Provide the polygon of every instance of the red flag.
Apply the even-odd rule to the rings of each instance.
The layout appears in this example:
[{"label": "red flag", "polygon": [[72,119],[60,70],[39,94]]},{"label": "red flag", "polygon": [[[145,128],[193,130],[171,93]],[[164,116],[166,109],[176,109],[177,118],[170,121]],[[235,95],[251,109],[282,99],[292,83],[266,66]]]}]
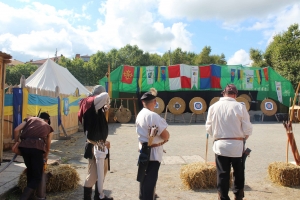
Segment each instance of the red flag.
[{"label": "red flag", "polygon": [[266,81],[268,81],[268,68],[266,67],[267,68],[263,68],[264,73]]},{"label": "red flag", "polygon": [[134,67],[128,66],[124,66],[123,69],[122,76],[122,80],[120,80],[124,83],[131,84],[133,79],[134,73]]}]

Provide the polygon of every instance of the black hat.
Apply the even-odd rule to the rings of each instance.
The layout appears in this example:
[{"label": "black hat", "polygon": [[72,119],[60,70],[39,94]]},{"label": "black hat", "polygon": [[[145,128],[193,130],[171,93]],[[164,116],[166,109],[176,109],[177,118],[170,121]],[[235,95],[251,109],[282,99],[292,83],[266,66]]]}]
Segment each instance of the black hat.
[{"label": "black hat", "polygon": [[150,92],[146,92],[146,94],[145,92],[141,98],[141,100],[142,100],[146,101],[151,100],[156,98],[156,96],[155,96]]},{"label": "black hat", "polygon": [[50,119],[50,115],[48,113],[44,112],[42,112],[41,114],[40,112],[39,118],[43,119],[48,120],[48,124],[50,125],[51,123]]}]

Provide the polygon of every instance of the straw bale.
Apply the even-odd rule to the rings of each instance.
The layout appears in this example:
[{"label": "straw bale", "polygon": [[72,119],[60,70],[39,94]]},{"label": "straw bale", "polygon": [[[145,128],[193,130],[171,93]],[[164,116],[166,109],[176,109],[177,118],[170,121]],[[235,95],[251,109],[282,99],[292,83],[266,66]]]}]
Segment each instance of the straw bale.
[{"label": "straw bale", "polygon": [[273,162],[275,163],[271,163],[268,168],[268,173],[271,180],[273,182],[280,185],[285,186],[299,186],[300,184],[300,166],[295,165],[290,163],[280,162]]},{"label": "straw bale", "polygon": [[[69,165],[65,164],[61,164],[59,165],[48,165],[47,169],[45,173],[48,173],[48,180],[46,184],[46,192],[56,192],[70,190],[75,189],[78,185],[80,180],[79,175],[76,170]],[[27,181],[26,168],[22,173],[19,178],[18,187],[23,191],[27,184]]]},{"label": "straw bale", "polygon": [[201,189],[216,188],[217,182],[217,173],[216,168],[214,165],[198,162],[200,163],[193,163],[186,165],[182,166],[181,169],[180,177],[184,185],[189,189]]}]

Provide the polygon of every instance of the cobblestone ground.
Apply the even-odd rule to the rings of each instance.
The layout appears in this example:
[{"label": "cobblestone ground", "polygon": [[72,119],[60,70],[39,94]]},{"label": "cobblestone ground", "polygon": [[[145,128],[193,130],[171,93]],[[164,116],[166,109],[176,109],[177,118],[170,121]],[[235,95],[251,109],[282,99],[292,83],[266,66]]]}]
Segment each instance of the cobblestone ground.
[{"label": "cobblestone ground", "polygon": [[[246,176],[245,199],[249,200],[266,199],[274,200],[278,199],[300,199],[300,187],[287,187],[279,186],[271,182],[268,177],[267,170],[269,164],[276,161],[286,162],[286,144],[287,138],[284,127],[281,123],[271,123],[263,122],[253,124],[254,129],[253,134],[247,142],[246,146],[252,149],[251,156],[247,158],[246,167]],[[216,189],[194,191],[185,189],[179,177],[181,166],[189,163],[202,161],[205,156],[206,132],[205,133],[204,121],[196,124],[183,124],[173,123],[168,127],[171,137],[169,142],[164,147],[167,152],[164,157],[159,173],[159,177],[156,191],[160,200],[189,199],[217,199],[217,193]],[[138,182],[136,181],[138,149],[137,137],[134,124],[116,124],[109,124],[110,132],[108,139],[111,143],[111,169],[106,178],[104,188],[107,195],[113,196],[115,200],[129,200],[138,199]],[[77,189],[65,192],[47,194],[47,199],[59,200],[66,199],[83,199],[83,185],[87,170],[87,162],[83,157],[83,148],[85,140],[82,131],[72,135],[72,140],[65,140],[53,141],[51,148],[51,153],[60,156],[62,163],[69,163],[77,169],[81,179],[80,184]],[[300,145],[300,124],[294,124],[294,132],[297,144]],[[209,139],[208,161],[214,161],[214,155],[211,149],[213,140]],[[18,189],[8,194],[7,199],[17,199],[20,194]],[[289,152],[289,161],[293,161],[293,157],[291,152]],[[233,200],[233,195],[231,191],[230,196]]]}]

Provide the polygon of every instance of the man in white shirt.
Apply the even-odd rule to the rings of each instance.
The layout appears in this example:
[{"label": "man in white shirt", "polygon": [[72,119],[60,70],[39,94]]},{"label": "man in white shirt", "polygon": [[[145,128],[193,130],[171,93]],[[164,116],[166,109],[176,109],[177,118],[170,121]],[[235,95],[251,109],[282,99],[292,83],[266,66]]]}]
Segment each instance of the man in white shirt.
[{"label": "man in white shirt", "polygon": [[[148,149],[145,163],[143,170],[141,170],[143,164],[140,155],[139,162],[139,170],[137,179],[140,183],[139,198],[143,200],[153,200],[155,197],[155,186],[157,181],[160,164],[162,160],[163,152],[163,144],[169,140],[169,133],[166,129],[168,125],[165,120],[166,119],[161,118],[158,114],[154,112],[154,108],[156,104],[156,98],[157,92],[153,87],[150,92],[146,92],[141,98],[144,107],[137,116],[136,121],[136,131],[138,135],[139,145],[142,154],[144,152]],[[149,147],[149,129],[154,128],[155,132],[153,140],[151,145]],[[144,172],[141,179],[140,169],[143,173]],[[150,150],[150,156],[148,154]]]},{"label": "man in white shirt", "polygon": [[234,182],[233,192],[235,196],[235,200],[242,200],[244,196],[244,188],[245,178],[244,171],[245,167],[242,159],[242,155],[244,150],[244,143],[252,132],[252,125],[250,121],[250,118],[245,106],[235,100],[238,94],[238,90],[234,84],[228,84],[222,93],[223,97],[209,108],[206,124],[206,130],[214,139],[213,150],[215,153],[215,158],[217,170],[217,184],[219,200],[230,200],[228,193],[229,189],[230,171],[232,166],[233,170]]}]

